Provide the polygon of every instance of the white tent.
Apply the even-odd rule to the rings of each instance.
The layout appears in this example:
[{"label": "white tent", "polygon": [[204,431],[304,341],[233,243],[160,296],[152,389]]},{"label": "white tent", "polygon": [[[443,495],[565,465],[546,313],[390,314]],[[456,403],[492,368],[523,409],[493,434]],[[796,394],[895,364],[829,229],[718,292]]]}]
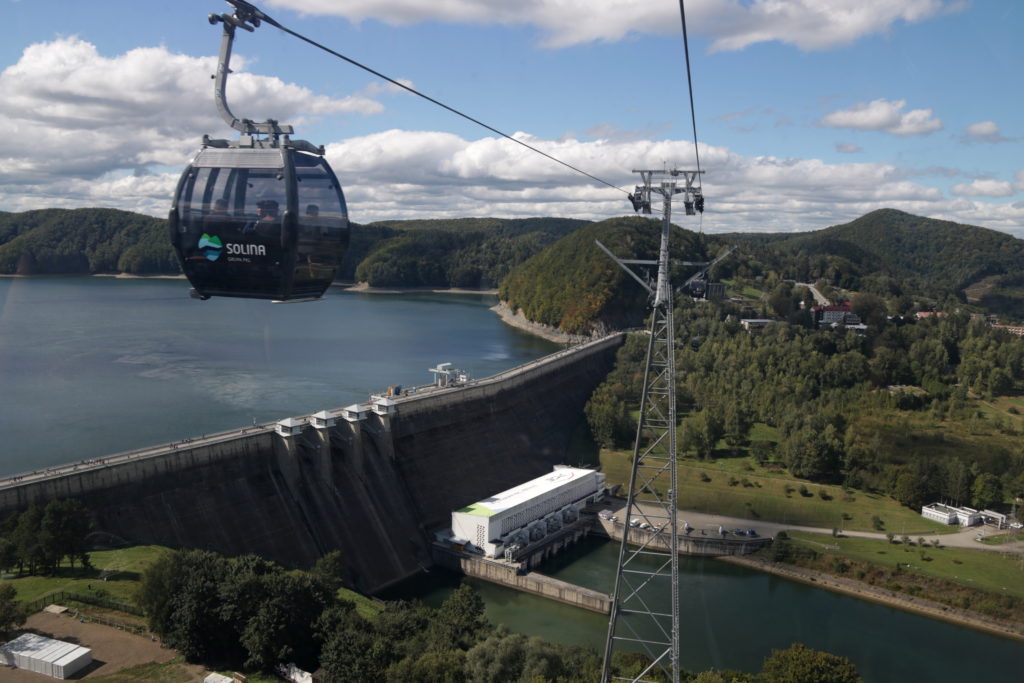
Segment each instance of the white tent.
[{"label": "white tent", "polygon": [[69,678],[92,662],[91,649],[33,634],[24,634],[0,647],[0,663],[46,675],[58,679]]}]

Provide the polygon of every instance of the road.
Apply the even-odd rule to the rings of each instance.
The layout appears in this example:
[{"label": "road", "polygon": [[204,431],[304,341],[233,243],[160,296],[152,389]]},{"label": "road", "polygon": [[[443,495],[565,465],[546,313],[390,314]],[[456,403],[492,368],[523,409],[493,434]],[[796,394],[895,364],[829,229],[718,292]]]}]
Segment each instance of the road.
[{"label": "road", "polygon": [[[719,528],[728,532],[736,528],[745,530],[753,529],[761,536],[774,536],[780,531],[799,531],[830,535],[833,529],[797,525],[732,517],[689,510],[678,510],[677,515],[677,523],[681,529],[687,523],[695,529],[694,533],[718,534]],[[911,532],[906,534],[915,540],[920,537],[941,539],[941,544],[946,547],[954,547],[1005,553],[1024,553],[1024,541],[1020,541],[998,545],[989,545],[978,542],[975,538],[980,534],[992,535],[993,531],[990,527],[971,527],[959,531],[937,535],[931,532]],[[887,540],[886,533],[851,530],[842,530],[841,534],[846,537],[866,538],[880,540]],[[655,506],[645,505],[641,503],[640,507],[647,511],[649,521],[653,525],[664,519]],[[621,521],[625,522],[625,500],[615,499],[614,504],[608,506]],[[897,539],[905,534],[896,534]]]},{"label": "road", "polygon": [[808,288],[811,292],[817,304],[823,306],[827,306],[831,305],[830,301],[816,288],[814,284],[808,283],[801,283],[797,282],[794,286]]}]

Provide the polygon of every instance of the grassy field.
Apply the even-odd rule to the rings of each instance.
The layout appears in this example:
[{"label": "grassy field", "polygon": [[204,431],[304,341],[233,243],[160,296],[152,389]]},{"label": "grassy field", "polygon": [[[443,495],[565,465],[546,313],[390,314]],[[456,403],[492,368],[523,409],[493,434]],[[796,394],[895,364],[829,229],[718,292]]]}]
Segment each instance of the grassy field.
[{"label": "grassy field", "polygon": [[[680,508],[757,520],[773,521],[796,525],[859,530],[877,530],[873,521],[876,516],[883,522],[880,531],[899,534],[946,533],[953,531],[950,527],[933,522],[887,497],[834,486],[815,484],[792,478],[784,470],[760,466],[748,456],[711,461],[683,460],[679,463],[677,489]],[[601,451],[601,466],[610,483],[628,484],[631,453],[621,451]],[[802,485],[806,490],[806,495],[801,493]]]},{"label": "grassy field", "polygon": [[84,571],[77,567],[73,572],[67,565],[62,565],[57,576],[24,576],[17,579],[16,574],[6,574],[0,578],[14,585],[19,601],[29,602],[53,591],[65,591],[83,593],[105,591],[108,597],[115,600],[134,604],[134,595],[143,570],[167,549],[157,546],[134,546],[121,549],[90,552],[93,569]]},{"label": "grassy field", "polygon": [[991,545],[995,546],[1018,541],[1024,541],[1024,531],[1017,530],[1009,532],[986,535],[980,542],[986,545]]},{"label": "grassy field", "polygon": [[827,552],[856,560],[884,565],[891,569],[898,563],[903,563],[903,570],[967,585],[978,589],[1024,598],[1024,571],[1021,555],[957,548],[933,547],[929,541],[921,548],[916,537],[911,536],[912,546],[880,540],[839,537],[799,532],[791,532],[790,537],[820,552],[823,546],[839,546]]},{"label": "grassy field", "polygon": [[720,281],[727,285],[729,294],[739,296],[757,301],[762,299],[766,293],[747,284],[741,284],[734,280],[724,279]]},{"label": "grassy field", "polygon": [[[18,576],[12,573],[0,576],[0,580],[11,583],[15,587],[19,602],[30,602],[52,592],[63,591],[87,594],[105,591],[106,598],[135,605],[135,594],[144,570],[162,554],[171,550],[160,546],[132,546],[127,548],[90,552],[90,558],[94,568],[84,571],[76,566],[74,571],[64,564],[56,576]],[[339,591],[339,597],[355,603],[357,611],[366,618],[372,619],[382,610],[382,606],[365,596],[344,588]]]}]

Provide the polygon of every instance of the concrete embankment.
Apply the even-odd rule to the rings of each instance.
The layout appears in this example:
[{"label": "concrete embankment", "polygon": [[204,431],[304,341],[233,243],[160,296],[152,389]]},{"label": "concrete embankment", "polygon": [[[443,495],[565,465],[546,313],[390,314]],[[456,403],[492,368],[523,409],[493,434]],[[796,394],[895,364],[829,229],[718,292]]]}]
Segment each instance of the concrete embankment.
[{"label": "concrete embankment", "polygon": [[340,409],[327,411],[328,421],[317,427],[310,416],[298,418],[292,434],[279,434],[272,426],[254,427],[0,480],[0,516],[60,497],[78,497],[92,510],[96,532],[134,542],[209,549],[232,554],[256,553],[291,566],[308,566],[328,550],[341,549],[354,585],[370,593],[413,575],[432,565],[429,530],[447,523],[451,511],[544,473],[563,460],[573,431],[583,418],[582,409],[594,388],[607,375],[623,337],[618,335],[582,345],[468,385],[397,398],[389,409],[363,411],[353,418]]},{"label": "concrete embankment", "polygon": [[435,547],[435,557],[440,565],[463,574],[508,587],[524,592],[603,614],[610,614],[612,598],[607,594],[556,579],[534,571],[521,572],[515,564],[485,558],[443,548]]}]

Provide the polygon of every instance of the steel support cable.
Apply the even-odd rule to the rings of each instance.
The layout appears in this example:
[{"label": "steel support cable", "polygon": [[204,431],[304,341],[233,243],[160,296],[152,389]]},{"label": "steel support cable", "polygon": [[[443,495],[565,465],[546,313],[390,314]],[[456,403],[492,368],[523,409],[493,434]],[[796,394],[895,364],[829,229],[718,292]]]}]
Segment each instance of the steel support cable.
[{"label": "steel support cable", "polygon": [[702,187],[700,169],[698,142],[696,127],[696,122],[692,81],[688,44],[688,37],[685,16],[684,0],[679,0],[682,28],[686,69],[691,115],[696,166],[698,173],[696,179],[699,187]]},{"label": "steel support cable", "polygon": [[578,168],[487,124],[417,90],[383,74],[316,41],[286,27],[270,17],[254,6],[241,0],[226,0],[231,4],[237,7],[241,5],[245,7],[261,20],[305,42],[426,100],[442,108],[528,149],[546,158],[604,185],[628,195],[628,191]]}]

